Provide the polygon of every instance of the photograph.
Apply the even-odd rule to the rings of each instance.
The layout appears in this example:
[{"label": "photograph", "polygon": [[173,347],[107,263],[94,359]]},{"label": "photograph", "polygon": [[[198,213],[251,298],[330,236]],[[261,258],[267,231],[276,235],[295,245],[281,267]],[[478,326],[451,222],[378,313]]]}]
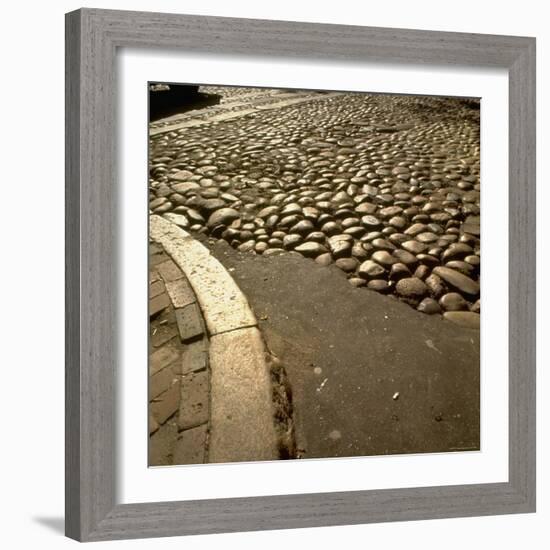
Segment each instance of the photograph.
[{"label": "photograph", "polygon": [[[549,242],[550,164],[544,157],[550,146],[550,33],[544,3],[528,0],[519,10],[466,0],[450,12],[435,0],[375,2],[264,2],[208,0],[198,3],[111,0],[84,6],[75,0],[51,3],[34,1],[6,3],[3,29],[4,48],[5,206],[1,219],[6,245],[4,338],[6,450],[3,454],[4,547],[8,549],[70,550],[83,543],[108,543],[110,549],[193,550],[320,550],[367,545],[385,550],[539,549],[550,537],[550,477],[543,466],[550,456],[550,390],[548,334],[550,330]],[[30,322],[40,312],[47,316],[36,331]]]},{"label": "photograph", "polygon": [[253,88],[149,81],[148,162],[149,251],[149,466],[428,453],[480,451],[480,99],[318,90]]}]

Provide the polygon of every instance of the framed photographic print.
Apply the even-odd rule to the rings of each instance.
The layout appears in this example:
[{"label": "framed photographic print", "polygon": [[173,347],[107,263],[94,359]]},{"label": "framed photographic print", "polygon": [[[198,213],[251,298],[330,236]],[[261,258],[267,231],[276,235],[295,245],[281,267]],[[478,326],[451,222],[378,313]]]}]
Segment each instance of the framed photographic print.
[{"label": "framed photographic print", "polygon": [[67,535],[78,540],[100,540],[527,512],[535,510],[535,40],[530,38],[84,9],[67,15],[67,236],[66,493]]}]

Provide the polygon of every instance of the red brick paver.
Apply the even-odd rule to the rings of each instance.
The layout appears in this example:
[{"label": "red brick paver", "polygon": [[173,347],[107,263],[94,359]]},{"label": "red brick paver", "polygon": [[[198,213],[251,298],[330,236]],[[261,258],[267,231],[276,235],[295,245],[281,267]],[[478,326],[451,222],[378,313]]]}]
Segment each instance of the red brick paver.
[{"label": "red brick paver", "polygon": [[158,244],[151,243],[149,254],[149,314],[150,330],[149,353],[149,466],[199,463],[207,461],[207,447],[209,423],[209,399],[208,338],[202,314],[193,291],[183,273]]}]

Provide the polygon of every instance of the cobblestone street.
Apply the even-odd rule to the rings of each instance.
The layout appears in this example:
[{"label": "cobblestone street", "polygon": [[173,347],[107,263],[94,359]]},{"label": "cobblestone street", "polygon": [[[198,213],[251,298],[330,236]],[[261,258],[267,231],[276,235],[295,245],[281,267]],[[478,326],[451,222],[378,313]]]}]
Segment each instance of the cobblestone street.
[{"label": "cobblestone street", "polygon": [[[150,122],[149,209],[158,235],[151,247],[150,313],[151,319],[150,392],[150,465],[165,465],[223,461],[473,450],[479,448],[480,206],[480,104],[469,99],[201,86],[196,93],[200,106]],[[167,254],[158,238],[176,232],[188,251],[183,253],[173,241]],[[271,421],[262,416],[269,408]]]},{"label": "cobblestone street", "polygon": [[425,314],[442,313],[450,320],[468,326],[479,325],[479,273],[480,261],[479,104],[474,100],[358,94],[300,92],[202,87],[203,92],[222,95],[221,104],[151,124],[150,207],[155,214],[178,213],[180,222],[191,230],[226,240],[232,247],[255,254],[270,255],[288,252],[301,254],[327,266],[332,263],[345,272],[351,284],[394,295]]}]

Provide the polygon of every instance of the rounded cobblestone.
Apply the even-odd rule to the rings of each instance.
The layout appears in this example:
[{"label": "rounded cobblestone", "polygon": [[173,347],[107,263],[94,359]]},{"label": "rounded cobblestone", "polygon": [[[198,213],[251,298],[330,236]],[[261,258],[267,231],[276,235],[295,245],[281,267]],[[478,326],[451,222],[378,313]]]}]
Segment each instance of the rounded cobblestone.
[{"label": "rounded cobblestone", "polygon": [[[456,293],[464,300],[465,308],[474,311],[479,297],[480,251],[480,167],[479,110],[475,102],[449,98],[374,95],[347,93],[320,95],[299,91],[293,104],[285,91],[267,90],[248,91],[265,110],[243,111],[231,106],[238,91],[217,87],[223,99],[221,105],[188,113],[175,122],[187,121],[188,127],[180,128],[161,122],[153,123],[150,144],[150,209],[159,214],[178,215],[191,232],[203,232],[247,253],[270,256],[285,253],[298,253],[323,265],[336,264],[354,285],[385,293],[390,293],[429,314],[437,309],[429,299],[437,302],[445,294]],[[428,289],[414,299],[399,290],[412,276]],[[288,101],[277,108],[270,109],[282,94]],[[364,265],[368,260],[379,266],[375,273]],[[220,118],[225,112],[237,118]]]}]

